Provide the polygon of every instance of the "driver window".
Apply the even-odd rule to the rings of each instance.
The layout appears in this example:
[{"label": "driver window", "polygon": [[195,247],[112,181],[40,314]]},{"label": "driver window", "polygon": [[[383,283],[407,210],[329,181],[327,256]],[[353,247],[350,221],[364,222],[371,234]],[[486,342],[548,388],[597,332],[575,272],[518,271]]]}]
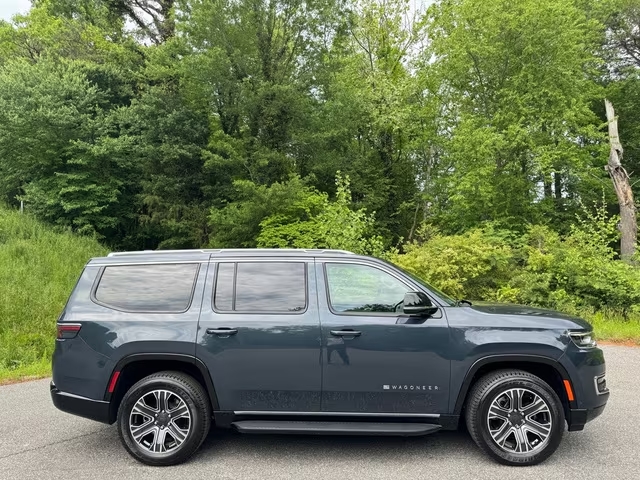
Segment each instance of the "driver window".
[{"label": "driver window", "polygon": [[383,271],[376,268],[364,265],[339,263],[326,263],[325,268],[329,293],[329,301],[333,310],[340,313],[344,312],[401,313],[404,296],[411,289],[394,277]]}]

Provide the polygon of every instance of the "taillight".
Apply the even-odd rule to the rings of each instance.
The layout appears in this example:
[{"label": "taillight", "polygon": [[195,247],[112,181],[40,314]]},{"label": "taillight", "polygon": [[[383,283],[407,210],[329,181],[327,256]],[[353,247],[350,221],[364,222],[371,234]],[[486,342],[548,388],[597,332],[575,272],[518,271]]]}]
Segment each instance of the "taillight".
[{"label": "taillight", "polygon": [[66,339],[70,339],[76,337],[81,328],[81,324],[62,323],[57,323],[57,339],[61,340]]}]

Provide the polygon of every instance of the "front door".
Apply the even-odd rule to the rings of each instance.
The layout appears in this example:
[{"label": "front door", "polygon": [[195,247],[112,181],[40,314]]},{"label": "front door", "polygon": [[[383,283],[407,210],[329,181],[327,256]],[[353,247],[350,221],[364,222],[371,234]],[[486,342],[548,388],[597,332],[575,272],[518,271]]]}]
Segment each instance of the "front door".
[{"label": "front door", "polygon": [[429,414],[448,413],[450,363],[446,354],[449,344],[448,325],[442,309],[430,317],[415,317],[402,314],[404,293],[419,290],[412,282],[390,267],[367,261],[349,262],[317,259],[319,295],[323,344],[323,371],[322,412],[394,413],[416,413]]},{"label": "front door", "polygon": [[199,324],[196,354],[208,367],[215,389],[220,409],[230,411],[319,411],[321,386],[320,334],[314,263],[307,258],[248,258],[246,256],[215,261],[214,256],[209,267],[205,299]]}]

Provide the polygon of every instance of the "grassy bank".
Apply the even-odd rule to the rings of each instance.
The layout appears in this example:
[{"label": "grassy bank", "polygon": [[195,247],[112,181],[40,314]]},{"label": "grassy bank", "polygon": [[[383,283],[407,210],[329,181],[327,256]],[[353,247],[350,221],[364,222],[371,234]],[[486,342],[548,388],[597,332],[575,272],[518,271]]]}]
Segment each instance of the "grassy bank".
[{"label": "grassy bank", "polygon": [[619,313],[613,312],[602,311],[594,313],[583,313],[581,316],[590,322],[594,328],[597,340],[617,343],[631,344],[640,346],[640,314],[630,314],[626,320]]},{"label": "grassy bank", "polygon": [[50,359],[55,339],[55,323],[83,266],[90,257],[105,254],[105,248],[92,238],[80,237],[67,232],[58,232],[27,216],[0,206],[0,382],[26,377],[47,375],[50,369]]}]

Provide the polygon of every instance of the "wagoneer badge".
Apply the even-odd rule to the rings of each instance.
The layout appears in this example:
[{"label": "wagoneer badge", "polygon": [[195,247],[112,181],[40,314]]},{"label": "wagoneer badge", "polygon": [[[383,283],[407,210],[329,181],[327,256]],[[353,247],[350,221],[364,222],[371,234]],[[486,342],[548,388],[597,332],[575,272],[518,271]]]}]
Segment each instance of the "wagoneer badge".
[{"label": "wagoneer badge", "polygon": [[383,385],[383,390],[408,390],[431,391],[436,391],[440,388],[436,385]]}]

